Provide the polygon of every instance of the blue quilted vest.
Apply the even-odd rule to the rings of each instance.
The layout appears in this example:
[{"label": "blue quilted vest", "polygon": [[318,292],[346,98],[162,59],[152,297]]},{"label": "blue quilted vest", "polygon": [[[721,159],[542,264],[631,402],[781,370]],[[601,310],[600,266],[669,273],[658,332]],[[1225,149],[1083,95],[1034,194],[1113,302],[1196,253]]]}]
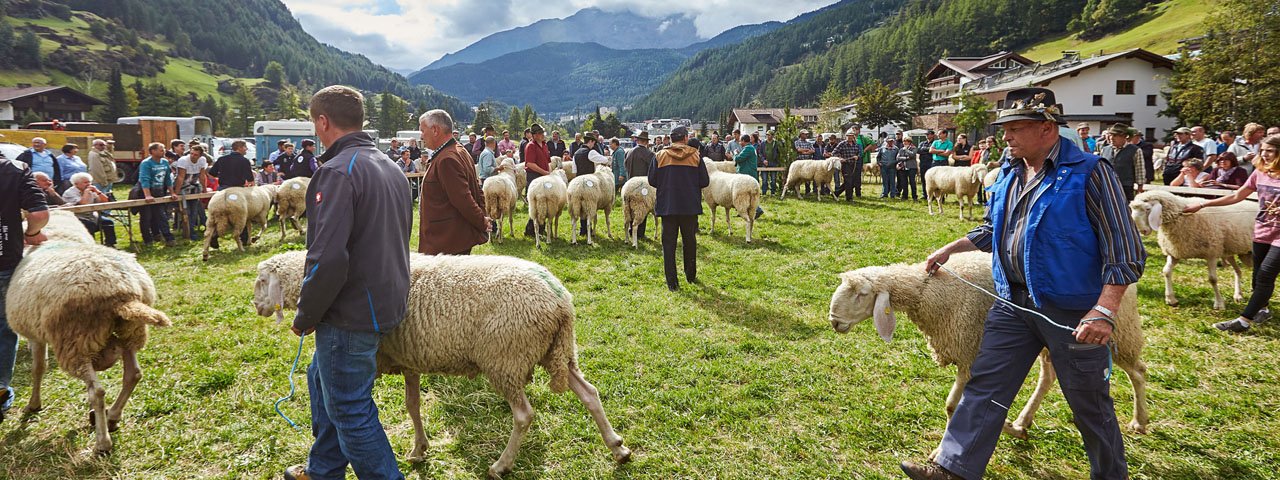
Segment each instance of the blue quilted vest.
[{"label": "blue quilted vest", "polygon": [[[1044,192],[1028,211],[1029,218],[1022,256],[1029,293],[1036,306],[1043,308],[1045,301],[1061,309],[1086,310],[1094,305],[1102,291],[1103,265],[1099,244],[1086,212],[1086,183],[1100,157],[1083,152],[1070,140],[1060,139],[1059,153],[1053,172],[1047,172],[1045,179],[1039,186]],[[992,191],[990,218],[993,223],[993,275],[997,293],[1006,299],[1013,300],[999,252],[1003,252],[1002,238],[1007,216],[1006,202],[1014,176],[1012,166],[1006,163]]]}]

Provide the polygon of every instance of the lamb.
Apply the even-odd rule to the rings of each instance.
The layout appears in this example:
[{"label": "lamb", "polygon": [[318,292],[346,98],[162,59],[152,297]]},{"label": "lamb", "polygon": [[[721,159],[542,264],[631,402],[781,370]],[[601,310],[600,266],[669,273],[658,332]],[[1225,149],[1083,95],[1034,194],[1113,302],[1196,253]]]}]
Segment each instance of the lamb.
[{"label": "lamb", "polygon": [[[587,220],[587,244],[592,246],[597,210],[604,210],[604,217],[606,221],[606,235],[611,238],[610,216],[614,201],[615,184],[612,171],[608,165],[597,165],[594,175],[579,175],[569,182],[567,188],[569,212],[572,223],[575,227],[582,218]],[[576,244],[578,236],[576,230],[571,236],[571,244]]]},{"label": "lamb", "polygon": [[[924,263],[868,267],[840,274],[841,283],[832,296],[829,317],[834,330],[844,334],[855,324],[873,316],[876,330],[886,342],[890,341],[896,324],[895,311],[904,311],[925,335],[935,360],[940,366],[957,365],[956,379],[946,401],[947,416],[953,413],[969,378],[969,369],[979,350],[986,316],[994,301],[988,296],[974,290],[943,270],[931,276],[925,273]],[[1114,356],[1114,363],[1127,372],[1134,389],[1134,417],[1128,427],[1139,433],[1145,433],[1149,422],[1146,398],[1146,367],[1141,358],[1144,338],[1137,309],[1137,286],[1130,286],[1122,299],[1113,336],[1117,350]],[[1035,413],[1055,378],[1048,356],[1042,352],[1040,379],[1034,394],[1016,420],[1005,425],[1004,432],[1025,439]],[[945,265],[969,281],[993,291],[990,254],[977,252],[953,255]]]},{"label": "lamb", "polygon": [[729,234],[732,235],[732,227],[729,209],[734,209],[740,217],[744,219],[746,223],[745,241],[751,243],[756,210],[760,202],[761,191],[759,181],[749,175],[709,170],[710,181],[708,187],[702,189],[703,200],[711,210],[711,232],[714,233],[717,207],[724,207],[726,216],[726,222]]},{"label": "lamb", "polygon": [[277,215],[280,221],[281,233],[281,242],[285,239],[285,221],[287,218],[300,235],[306,235],[300,225],[299,220],[305,212],[307,200],[306,194],[310,181],[310,177],[296,177],[285,181],[280,185],[276,195]]},{"label": "lamb", "polygon": [[945,201],[945,195],[953,193],[957,195],[960,212],[959,219],[965,220],[964,208],[967,203],[971,217],[976,203],[977,194],[987,173],[987,166],[982,164],[962,167],[952,167],[946,166],[930,168],[926,174],[925,181],[929,204],[929,213],[933,216],[933,203],[938,203],[939,214],[943,213],[942,205]]},{"label": "lamb", "polygon": [[250,240],[254,241],[265,232],[270,208],[278,186],[265,185],[257,187],[235,187],[217,192],[210,200],[208,211],[208,219],[204,245],[203,260],[208,261],[211,241],[218,235],[231,233],[235,240],[240,251],[244,250],[238,235],[244,229],[256,224],[261,226],[259,235]]},{"label": "lamb", "polygon": [[488,216],[496,221],[498,226],[497,237],[498,242],[502,241],[501,223],[504,218],[508,220],[508,233],[514,236],[514,212],[519,191],[517,187],[513,164],[510,159],[504,159],[495,169],[495,173],[484,181],[482,189]]},{"label": "lamb", "polygon": [[[421,420],[420,375],[431,373],[470,376],[485,374],[493,388],[509,402],[515,422],[505,450],[487,471],[492,478],[509,472],[534,415],[524,389],[532,379],[534,365],[541,365],[549,374],[551,391],[558,393],[570,388],[590,412],[616,463],[628,462],[631,454],[604,414],[597,389],[586,380],[578,367],[572,298],[561,282],[541,265],[511,257],[489,256],[429,256],[412,254],[409,304],[403,323],[386,335],[380,343],[377,361],[380,373],[405,375],[406,406],[415,429],[414,447],[408,458],[412,463],[424,460],[428,443]],[[260,315],[266,316],[296,302],[284,297],[286,292],[296,296],[300,289],[305,263],[305,252],[292,252],[276,256],[261,263],[253,301]],[[517,299],[507,295],[478,295],[478,292],[519,292]]]},{"label": "lamb", "polygon": [[863,165],[863,172],[869,176],[871,180],[878,183],[882,182],[881,175],[881,167],[877,161],[873,160],[872,162]]},{"label": "lamb", "polygon": [[[32,354],[31,395],[24,412],[33,413],[42,409],[41,384],[47,369],[47,351],[51,346],[59,367],[70,375],[83,380],[87,386],[87,399],[92,409],[89,420],[95,431],[92,454],[110,453],[113,445],[110,433],[118,429],[124,407],[142,376],[137,354],[146,344],[148,326],[169,326],[171,321],[165,314],[151,307],[156,300],[156,291],[151,278],[132,254],[90,242],[48,241],[29,252],[13,273],[5,304],[9,326],[18,334],[28,339]],[[107,369],[123,359],[122,387],[113,405],[107,410],[105,403],[106,392],[96,373]]]},{"label": "lamb", "polygon": [[[794,160],[788,169],[785,186],[779,198],[785,198],[786,191],[803,183],[812,181],[817,184],[814,192],[820,202],[821,199],[820,191],[824,187],[829,188],[832,193],[833,200],[838,200],[835,195],[834,176],[839,170],[843,159],[835,156],[824,160]],[[797,192],[797,199],[801,195]]]},{"label": "lamb", "polygon": [[1235,272],[1233,301],[1242,302],[1244,298],[1241,292],[1241,269],[1237,260],[1247,264],[1252,248],[1253,230],[1258,207],[1257,202],[1243,202],[1228,206],[1210,207],[1188,216],[1181,211],[1195,201],[1174,195],[1166,191],[1154,190],[1138,194],[1130,205],[1132,218],[1140,233],[1147,234],[1154,230],[1158,231],[1157,240],[1162,252],[1167,258],[1162,272],[1165,280],[1165,303],[1173,307],[1178,304],[1173,287],[1173,269],[1181,259],[1205,258],[1209,282],[1214,292],[1214,309],[1223,310],[1226,304],[1218,288],[1218,259],[1225,258]]},{"label": "lamb", "polygon": [[568,203],[566,174],[564,170],[555,170],[549,175],[538,177],[529,183],[527,197],[529,216],[533,223],[535,234],[535,246],[540,247],[542,240],[541,228],[545,227],[548,233],[546,240],[549,244],[551,238],[558,237],[558,227],[560,215]]},{"label": "lamb", "polygon": [[[649,185],[646,175],[629,179],[621,189],[622,205],[624,220],[624,229],[634,248],[638,246],[638,225],[646,221],[650,213],[653,213],[656,200],[656,188]],[[658,241],[658,229],[655,224],[654,233],[654,240]]]}]

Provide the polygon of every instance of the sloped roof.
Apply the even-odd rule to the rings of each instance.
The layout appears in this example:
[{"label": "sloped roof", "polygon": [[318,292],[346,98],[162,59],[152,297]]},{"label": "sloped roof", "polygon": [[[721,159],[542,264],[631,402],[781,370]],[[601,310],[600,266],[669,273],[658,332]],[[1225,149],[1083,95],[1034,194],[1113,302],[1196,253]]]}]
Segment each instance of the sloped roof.
[{"label": "sloped roof", "polygon": [[65,90],[73,96],[81,97],[87,103],[94,105],[105,105],[105,102],[69,87],[63,86],[32,86],[28,87],[0,87],[0,101],[12,101],[44,93]]},{"label": "sloped roof", "polygon": [[[766,109],[733,109],[730,120],[735,120],[739,122],[774,124],[780,123],[785,114],[785,109],[779,108],[770,108]],[[790,113],[794,116],[815,116],[819,115],[819,110],[815,108],[793,108]]]},{"label": "sloped roof", "polygon": [[926,74],[926,78],[932,78],[943,67],[954,71],[971,79],[976,79],[983,76],[972,72],[987,67],[1001,60],[1012,59],[1024,64],[1034,63],[1033,61],[1016,53],[1003,51],[983,57],[946,57],[939,60]]},{"label": "sloped roof", "polygon": [[1014,89],[1029,86],[1044,86],[1056,79],[1088,69],[1098,67],[1119,59],[1134,58],[1147,61],[1157,68],[1173,68],[1173,61],[1167,58],[1142,49],[1133,49],[1079,60],[1061,60],[1047,64],[1040,64],[1014,71],[988,76],[973,85],[978,93],[987,93]]}]

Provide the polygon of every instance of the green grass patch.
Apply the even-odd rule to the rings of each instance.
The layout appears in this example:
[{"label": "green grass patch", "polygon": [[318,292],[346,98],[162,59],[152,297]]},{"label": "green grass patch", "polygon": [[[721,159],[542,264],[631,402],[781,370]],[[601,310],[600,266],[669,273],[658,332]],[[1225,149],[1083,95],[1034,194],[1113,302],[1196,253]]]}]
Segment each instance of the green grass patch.
[{"label": "green grass patch", "polygon": [[[898,461],[922,458],[937,445],[946,423],[942,407],[955,370],[935,366],[920,331],[903,318],[892,344],[883,343],[870,325],[858,325],[847,335],[834,334],[827,320],[828,302],[840,272],[869,265],[921,261],[929,252],[968,231],[975,222],[925,214],[925,204],[865,198],[853,204],[769,198],[753,244],[744,243],[738,218],[733,237],[722,229],[699,236],[699,285],[685,285],[673,294],[664,287],[660,246],[648,240],[635,249],[621,240],[621,212],[612,213],[614,239],[601,239],[599,246],[569,245],[562,239],[539,251],[524,237],[478,248],[477,253],[518,256],[543,264],[573,293],[581,370],[599,389],[609,418],[634,452],[633,463],[615,468],[584,407],[570,394],[552,394],[540,369],[528,390],[537,415],[510,478],[899,478]],[[15,383],[20,395],[14,415],[0,427],[0,478],[276,478],[283,467],[304,461],[311,440],[308,431],[292,431],[270,405],[288,391],[288,371],[298,342],[284,326],[256,315],[250,304],[256,263],[276,253],[302,248],[302,238],[292,233],[282,244],[274,224],[264,240],[241,254],[228,244],[202,263],[199,244],[142,248],[139,257],[158,285],[159,307],[173,317],[174,327],[154,330],[141,358],[145,376],[127,409],[111,456],[89,461],[73,457],[90,442],[83,385],[57,370],[46,376],[45,411],[24,421],[18,413],[29,392],[30,353],[20,349]],[[1151,259],[1139,290],[1146,335],[1152,434],[1125,436],[1133,479],[1275,478],[1280,459],[1280,329],[1265,324],[1242,336],[1219,333],[1209,323],[1233,316],[1243,305],[1229,301],[1228,312],[1214,312],[1202,262],[1190,261],[1177,267],[1179,308],[1163,305],[1158,247],[1148,238]],[[477,478],[498,457],[512,425],[507,405],[481,378],[427,377],[424,410],[431,445],[425,464],[400,466],[412,478]],[[988,474],[995,479],[1088,478],[1088,464],[1064,398],[1056,389],[1047,398],[1028,441],[1002,438]],[[385,376],[376,382],[375,397],[395,452],[402,458],[412,447],[412,427],[404,411],[402,378]],[[304,374],[314,344],[308,340],[297,380],[302,391],[283,411],[307,426],[308,408]],[[1132,417],[1132,391],[1127,377],[1117,373],[1113,390],[1122,424]],[[102,374],[112,397],[119,386],[119,367]],[[527,219],[521,206],[516,229]]]},{"label": "green grass patch", "polygon": [[1076,50],[1085,55],[1091,55],[1101,51],[1112,53],[1134,48],[1142,48],[1162,55],[1175,53],[1179,47],[1178,40],[1194,37],[1206,33],[1205,21],[1209,15],[1215,11],[1219,2],[1215,0],[1168,0],[1154,6],[1142,22],[1125,31],[1091,41],[1083,41],[1073,35],[1054,38],[1030,47],[1023,55],[1035,61],[1052,61],[1061,57],[1061,51]]}]

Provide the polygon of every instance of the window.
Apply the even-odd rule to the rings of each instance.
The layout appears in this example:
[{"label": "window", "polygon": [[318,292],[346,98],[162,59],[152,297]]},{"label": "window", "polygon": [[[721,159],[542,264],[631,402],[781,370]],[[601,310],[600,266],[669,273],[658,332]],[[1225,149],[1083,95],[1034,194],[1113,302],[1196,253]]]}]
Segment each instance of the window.
[{"label": "window", "polygon": [[997,109],[1005,109],[1005,100],[1002,99],[997,101]]},{"label": "window", "polygon": [[1130,95],[1134,94],[1135,86],[1135,82],[1132,80],[1118,80],[1116,83],[1116,95]]},{"label": "window", "polygon": [[1157,95],[1147,95],[1147,106],[1157,106]]},{"label": "window", "polygon": [[1103,106],[1103,96],[1101,95],[1093,95],[1092,100],[1092,105],[1095,106]]},{"label": "window", "polygon": [[1145,129],[1145,135],[1144,139],[1148,141],[1150,141],[1155,138],[1155,128],[1153,128],[1149,127]]}]

